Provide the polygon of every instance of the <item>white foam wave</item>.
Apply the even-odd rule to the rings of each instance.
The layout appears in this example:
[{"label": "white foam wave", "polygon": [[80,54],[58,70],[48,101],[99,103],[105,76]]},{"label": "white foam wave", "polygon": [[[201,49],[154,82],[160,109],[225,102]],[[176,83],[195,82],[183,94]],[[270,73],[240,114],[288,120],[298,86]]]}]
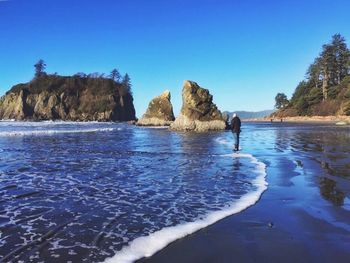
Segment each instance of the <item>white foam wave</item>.
[{"label": "white foam wave", "polygon": [[169,126],[139,126],[142,127],[144,129],[169,129]]},{"label": "white foam wave", "polygon": [[249,158],[253,164],[255,164],[257,168],[256,172],[258,176],[251,183],[256,187],[256,191],[248,193],[244,195],[233,203],[228,207],[220,211],[217,211],[210,213],[194,222],[190,222],[176,226],[164,228],[149,235],[137,238],[111,258],[106,259],[104,263],[126,263],[133,262],[144,257],[149,257],[165,247],[170,243],[180,238],[184,237],[210,225],[226,217],[240,212],[255,204],[259,199],[262,194],[267,188],[267,183],[265,179],[266,175],[266,167],[264,163],[260,162],[250,154],[232,153],[233,154],[222,155],[223,157],[242,158]]},{"label": "white foam wave", "polygon": [[20,126],[35,126],[33,127],[42,126],[46,126],[65,125],[72,125],[76,126],[80,125],[84,126],[93,124],[104,125],[111,125],[116,124],[112,122],[108,122],[88,121],[83,122],[81,121],[66,121],[58,120],[52,121],[54,120],[38,121],[18,121],[10,119],[5,119],[7,120],[0,120],[0,125]]},{"label": "white foam wave", "polygon": [[79,129],[71,130],[67,129],[55,130],[35,130],[15,131],[6,131],[0,132],[0,137],[7,137],[26,136],[45,135],[60,134],[69,133],[67,134],[74,133],[82,133],[103,132],[107,132],[116,130],[116,128],[93,128],[89,129]]},{"label": "white foam wave", "polygon": [[216,142],[220,144],[229,145],[230,144],[229,141],[224,138],[220,137],[218,138],[216,138]]},{"label": "white foam wave", "polygon": [[1,118],[0,123],[3,122],[14,122],[17,120],[13,119],[2,119]]}]

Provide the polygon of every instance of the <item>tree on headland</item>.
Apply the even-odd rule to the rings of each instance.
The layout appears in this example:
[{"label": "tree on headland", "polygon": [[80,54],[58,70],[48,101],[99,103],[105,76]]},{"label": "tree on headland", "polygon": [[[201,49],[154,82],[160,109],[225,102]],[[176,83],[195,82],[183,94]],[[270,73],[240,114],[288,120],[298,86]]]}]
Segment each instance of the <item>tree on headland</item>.
[{"label": "tree on headland", "polygon": [[121,75],[117,69],[113,69],[110,74],[109,76],[110,78],[118,83],[120,83]]},{"label": "tree on headland", "polygon": [[350,95],[350,51],[346,44],[345,38],[339,34],[335,34],[329,42],[323,45],[320,53],[309,67],[306,73],[306,79],[300,82],[290,100],[289,104],[283,104],[284,98],[281,94],[277,94],[276,98],[276,108],[279,109],[281,114],[298,115],[325,115],[346,114],[350,113],[350,102],[347,96]]},{"label": "tree on headland", "polygon": [[283,93],[278,93],[275,98],[275,108],[280,109],[282,109],[289,105],[289,100],[288,100],[286,95]]},{"label": "tree on headland", "polygon": [[308,79],[313,83],[316,88],[321,88],[322,90],[323,101],[326,101],[328,99],[328,95],[329,87],[336,85],[339,85],[342,80],[345,76],[349,74],[350,58],[350,52],[346,45],[344,37],[339,34],[332,35],[332,40],[330,43],[323,45],[321,53],[309,67],[307,74]]},{"label": "tree on headland", "polygon": [[35,78],[38,78],[46,75],[45,71],[46,65],[44,61],[44,60],[41,59],[34,65],[35,69]]},{"label": "tree on headland", "polygon": [[310,82],[314,85],[314,87],[318,88],[320,86],[321,76],[321,62],[319,57],[314,60],[314,62],[309,67],[307,71],[307,77]]},{"label": "tree on headland", "polygon": [[131,94],[131,80],[128,74],[126,73],[123,77],[121,84],[121,87],[119,91],[120,91],[120,95],[123,96],[127,94]]},{"label": "tree on headland", "polygon": [[79,72],[75,74],[74,77],[85,78],[89,77],[88,76],[86,73],[82,72]]}]

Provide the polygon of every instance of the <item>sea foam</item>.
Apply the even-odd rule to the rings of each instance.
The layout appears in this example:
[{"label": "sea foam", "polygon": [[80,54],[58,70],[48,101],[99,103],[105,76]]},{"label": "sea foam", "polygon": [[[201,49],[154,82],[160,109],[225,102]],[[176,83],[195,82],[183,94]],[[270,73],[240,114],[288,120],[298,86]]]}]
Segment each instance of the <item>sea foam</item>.
[{"label": "sea foam", "polygon": [[119,129],[113,128],[89,128],[83,129],[85,128],[81,129],[70,129],[44,130],[32,130],[12,131],[0,131],[0,137],[6,137],[25,136],[46,135],[59,134],[82,133],[103,132],[107,132],[116,130],[120,130]]},{"label": "sea foam", "polygon": [[[209,213],[205,216],[193,222],[190,222],[175,226],[164,228],[149,235],[140,237],[135,239],[119,251],[112,257],[105,260],[104,263],[129,263],[145,257],[150,257],[158,251],[166,247],[167,245],[176,240],[184,237],[210,225],[226,217],[240,212],[255,204],[258,201],[262,194],[267,188],[267,183],[265,179],[266,175],[266,165],[258,160],[250,154],[232,153],[233,154],[220,155],[224,157],[235,158],[249,158],[252,164],[256,165],[256,172],[257,176],[251,183],[255,186],[256,190],[254,192],[250,192],[244,195],[224,209],[222,210]],[[219,138],[218,143],[229,145],[231,143]]]}]

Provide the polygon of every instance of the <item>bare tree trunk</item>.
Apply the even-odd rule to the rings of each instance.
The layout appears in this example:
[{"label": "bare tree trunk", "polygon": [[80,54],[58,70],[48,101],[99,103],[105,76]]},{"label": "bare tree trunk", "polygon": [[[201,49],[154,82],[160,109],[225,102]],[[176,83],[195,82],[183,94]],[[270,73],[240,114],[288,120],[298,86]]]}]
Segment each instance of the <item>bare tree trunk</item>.
[{"label": "bare tree trunk", "polygon": [[327,91],[327,82],[328,82],[326,78],[324,80],[323,78],[322,85],[322,89],[323,101],[327,100],[327,94],[328,96]]},{"label": "bare tree trunk", "polygon": [[322,89],[323,101],[327,100],[328,94],[328,77],[329,79],[327,70],[326,68],[325,72],[324,77],[322,81]]}]

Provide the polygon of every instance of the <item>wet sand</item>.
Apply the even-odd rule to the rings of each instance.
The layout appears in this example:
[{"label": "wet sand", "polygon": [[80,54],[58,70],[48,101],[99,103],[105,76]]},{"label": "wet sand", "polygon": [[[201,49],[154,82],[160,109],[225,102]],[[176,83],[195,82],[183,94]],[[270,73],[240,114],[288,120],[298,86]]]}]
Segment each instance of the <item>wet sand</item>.
[{"label": "wet sand", "polygon": [[350,116],[345,116],[341,115],[339,116],[305,116],[285,117],[278,117],[270,118],[272,117],[259,118],[247,119],[244,121],[251,122],[272,122],[270,121],[277,123],[282,121],[283,122],[304,123],[322,123],[335,124],[339,123],[341,125],[350,125]]},{"label": "wet sand", "polygon": [[[258,158],[267,164],[267,180],[269,184],[268,190],[264,193],[258,203],[242,212],[224,219],[215,224],[182,239],[178,240],[151,257],[138,261],[143,263],[164,262],[345,262],[350,262],[350,149],[349,128],[337,128],[321,125],[293,127],[285,123],[283,128],[274,127],[275,144],[266,146],[263,142],[256,142],[255,151]],[[248,134],[244,139],[253,139],[259,132],[258,128],[255,134]]]}]

